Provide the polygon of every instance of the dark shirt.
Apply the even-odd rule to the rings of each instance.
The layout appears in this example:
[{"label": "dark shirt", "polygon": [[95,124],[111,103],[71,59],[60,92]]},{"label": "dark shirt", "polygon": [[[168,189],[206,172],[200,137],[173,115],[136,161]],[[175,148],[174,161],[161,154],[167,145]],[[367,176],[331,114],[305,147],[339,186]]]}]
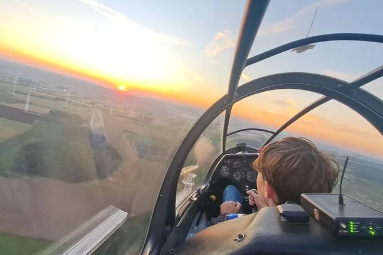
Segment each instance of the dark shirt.
[{"label": "dark shirt", "polygon": [[214,225],[222,222],[226,220],[226,217],[227,213],[223,214],[222,214],[215,218],[211,218],[211,225]]}]

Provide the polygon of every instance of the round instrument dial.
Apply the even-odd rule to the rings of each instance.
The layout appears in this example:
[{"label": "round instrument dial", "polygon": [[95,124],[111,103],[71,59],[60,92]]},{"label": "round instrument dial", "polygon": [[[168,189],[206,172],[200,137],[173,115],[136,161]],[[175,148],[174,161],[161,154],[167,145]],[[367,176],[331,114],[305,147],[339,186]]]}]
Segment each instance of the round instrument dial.
[{"label": "round instrument dial", "polygon": [[236,162],[235,160],[233,164],[234,168],[240,168],[242,164],[241,163],[240,161],[236,160]]},{"label": "round instrument dial", "polygon": [[250,182],[256,182],[257,178],[257,172],[255,170],[251,170],[247,172],[246,175],[246,179]]},{"label": "round instrument dial", "polygon": [[245,172],[238,170],[234,172],[233,175],[234,180],[239,181],[244,179],[245,177],[244,173]]},{"label": "round instrument dial", "polygon": [[225,177],[228,177],[230,174],[230,170],[228,166],[224,165],[223,165],[220,170],[220,174]]}]

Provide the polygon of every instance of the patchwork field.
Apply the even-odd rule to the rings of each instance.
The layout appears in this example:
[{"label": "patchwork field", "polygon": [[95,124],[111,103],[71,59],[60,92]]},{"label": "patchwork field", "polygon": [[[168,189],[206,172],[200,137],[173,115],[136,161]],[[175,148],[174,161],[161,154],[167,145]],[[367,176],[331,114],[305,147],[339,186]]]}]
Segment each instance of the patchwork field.
[{"label": "patchwork field", "polygon": [[11,120],[2,118],[0,118],[0,131],[1,129],[0,136],[0,142],[1,142],[15,136],[24,132],[30,128],[32,126],[29,124],[23,123],[16,121]]},{"label": "patchwork field", "polygon": [[50,243],[45,241],[27,238],[21,238],[23,237],[1,234],[0,235],[0,250],[1,254],[14,255],[12,254],[19,255],[31,255],[36,254],[50,245]]}]

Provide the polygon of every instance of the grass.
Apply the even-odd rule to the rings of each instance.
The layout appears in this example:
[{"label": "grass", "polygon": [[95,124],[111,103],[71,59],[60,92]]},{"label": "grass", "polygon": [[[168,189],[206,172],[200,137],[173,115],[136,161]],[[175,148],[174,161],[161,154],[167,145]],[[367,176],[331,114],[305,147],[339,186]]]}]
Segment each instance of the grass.
[{"label": "grass", "polygon": [[46,139],[54,141],[61,141],[66,140],[63,130],[63,126],[58,123],[52,122],[48,122],[42,121],[44,122],[37,122],[29,132],[28,132],[31,137],[36,137],[44,139]]},{"label": "grass", "polygon": [[13,84],[9,84],[7,80],[7,82],[1,81],[0,82],[0,91],[5,92],[12,92],[13,90]]},{"label": "grass", "polygon": [[[175,128],[167,126],[161,125],[156,124],[156,125],[151,124],[140,120],[129,118],[129,125],[139,130],[144,130],[148,134],[147,137],[152,137],[155,139],[159,139],[153,137],[164,137],[164,139],[168,139],[174,137],[174,135],[178,132]],[[135,129],[131,131],[134,133]]]},{"label": "grass", "polygon": [[[16,121],[11,120],[2,118],[0,118],[0,131],[2,127],[3,128],[10,128],[17,131],[21,133],[24,132],[30,128],[32,126],[29,124],[23,123]],[[1,138],[1,134],[0,136]]]},{"label": "grass", "polygon": [[[0,154],[0,173],[3,173],[9,169],[16,155],[20,148],[24,145],[26,141],[20,144],[18,140],[17,145],[19,146],[11,146],[9,150],[4,152]],[[31,125],[15,121],[2,118],[0,118],[0,132],[6,130],[6,129],[15,131],[16,134],[21,134],[27,131],[31,126]],[[0,142],[3,143],[5,139],[6,140],[10,138],[11,137],[4,136],[6,137],[2,136],[8,132],[2,132],[2,134],[0,134]]]},{"label": "grass", "polygon": [[19,152],[24,146],[46,139],[54,141],[61,141],[65,139],[62,130],[62,126],[58,123],[47,121],[42,121],[36,122],[33,126],[26,124],[10,120],[0,118],[0,130],[1,126],[14,128],[20,132],[20,135],[12,138],[6,141],[0,145],[0,151],[4,151],[0,155],[0,174],[3,174],[9,172],[12,165]]},{"label": "grass", "polygon": [[[0,81],[0,91],[5,92],[13,92],[13,80],[12,82],[8,81]],[[18,85],[16,87],[16,92],[21,92],[25,93],[28,92],[29,88],[28,86]]]},{"label": "grass", "polygon": [[14,97],[3,94],[0,94],[0,103],[13,104],[21,103],[25,103],[26,102],[19,99],[15,98]]},{"label": "grass", "polygon": [[33,124],[32,128],[17,137],[4,142],[0,145],[1,157],[0,155],[2,172],[8,176],[27,175],[38,175],[73,182],[96,178],[96,172],[93,159],[92,149],[89,142],[88,135],[88,128],[81,126],[82,120],[76,116],[58,112],[51,112],[50,114],[42,117]]},{"label": "grass", "polygon": [[166,154],[169,150],[172,144],[165,140],[156,138],[149,136],[128,131],[127,134],[128,139],[135,144],[138,153],[140,158],[153,161],[163,162],[167,162],[168,158]]},{"label": "grass", "polygon": [[45,241],[22,237],[3,234],[0,234],[0,253],[2,254],[13,255],[25,255],[36,254],[42,251],[43,249],[47,248],[50,244],[49,242]]},{"label": "grass", "polygon": [[31,137],[31,138],[20,143],[1,154],[0,155],[0,174],[4,174],[9,171],[20,150],[25,146],[28,144],[31,144],[42,140],[42,139],[35,137]]},{"label": "grass", "polygon": [[4,141],[0,145],[0,174],[7,177],[30,176],[42,176],[69,182],[79,182],[94,179],[100,179],[105,178],[119,167],[122,160],[116,149],[105,141],[96,143],[91,145],[89,138],[90,129],[80,117],[76,115],[67,114],[62,112],[51,111],[49,114],[41,117],[34,123],[30,129],[16,136]]},{"label": "grass", "polygon": [[18,155],[19,151],[27,145],[42,141],[43,140],[58,141],[62,141],[67,140],[63,131],[63,125],[54,120],[48,116],[44,116],[46,117],[36,122],[32,126],[30,125],[14,121],[3,119],[0,118],[0,126],[17,128],[20,132],[20,135],[12,138],[5,141],[0,144],[0,175],[10,171],[14,161]]}]

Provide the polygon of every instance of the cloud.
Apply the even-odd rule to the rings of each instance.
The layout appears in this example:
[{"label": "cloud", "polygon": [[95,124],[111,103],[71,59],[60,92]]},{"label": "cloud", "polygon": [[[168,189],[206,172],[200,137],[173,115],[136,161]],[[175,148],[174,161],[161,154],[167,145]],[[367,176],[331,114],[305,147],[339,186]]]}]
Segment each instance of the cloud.
[{"label": "cloud", "polygon": [[351,126],[347,124],[340,122],[336,122],[332,121],[313,113],[308,113],[296,122],[299,124],[322,128],[325,134],[325,130],[330,131],[336,134],[341,135],[345,134],[352,135],[357,135],[361,137],[376,137],[376,134],[373,133],[369,130],[358,128],[358,126]]},{"label": "cloud", "polygon": [[99,13],[110,20],[119,24],[124,28],[130,31],[139,31],[140,34],[143,34],[153,40],[156,40],[167,44],[178,45],[188,45],[189,43],[185,40],[181,38],[174,37],[166,34],[158,33],[149,29],[143,27],[135,23],[122,13],[106,6],[94,0],[76,0],[86,5]]},{"label": "cloud", "polygon": [[347,133],[353,135],[367,136],[371,136],[371,133],[365,132],[365,130],[363,130],[357,129],[348,125],[344,124],[339,124],[336,129],[340,132],[343,133]]},{"label": "cloud", "polygon": [[[305,7],[292,16],[288,18],[278,22],[274,23],[265,24],[265,26],[262,26],[258,33],[259,36],[269,35],[270,34],[281,33],[289,31],[301,24],[302,19],[309,15],[313,15],[316,7],[320,7],[325,8],[332,6],[349,1],[350,0],[322,0],[313,3]],[[308,28],[310,24],[308,22],[307,27]]]},{"label": "cloud", "polygon": [[334,70],[329,70],[325,69],[327,70],[321,70],[320,73],[324,75],[329,76],[340,79],[346,81],[350,82],[351,81],[356,80],[354,79],[358,78],[358,75],[350,73],[342,72]]},{"label": "cloud", "polygon": [[277,100],[273,100],[273,104],[274,103],[281,106],[285,107],[289,107],[296,108],[297,106],[296,102],[292,99],[283,100],[281,99],[275,99]]},{"label": "cloud", "polygon": [[290,106],[285,100],[279,99],[277,99],[272,102],[275,104],[276,104],[280,106],[289,107]]},{"label": "cloud", "polygon": [[317,127],[319,126],[326,127],[330,127],[335,126],[333,122],[316,114],[312,113],[307,113],[299,119],[296,123],[301,124],[313,126]]},{"label": "cloud", "polygon": [[215,35],[214,40],[209,43],[205,48],[204,53],[207,57],[212,59],[222,52],[235,46],[235,41],[231,31],[227,30],[223,30],[225,31],[220,31]]},{"label": "cloud", "polygon": [[285,101],[292,107],[296,108],[297,106],[296,102],[292,99],[289,99]]},{"label": "cloud", "polygon": [[209,59],[209,61],[213,64],[218,65],[222,64],[220,62],[213,59]]},{"label": "cloud", "polygon": [[241,79],[246,80],[244,81],[248,82],[252,80],[252,78],[242,73],[241,75]]}]

